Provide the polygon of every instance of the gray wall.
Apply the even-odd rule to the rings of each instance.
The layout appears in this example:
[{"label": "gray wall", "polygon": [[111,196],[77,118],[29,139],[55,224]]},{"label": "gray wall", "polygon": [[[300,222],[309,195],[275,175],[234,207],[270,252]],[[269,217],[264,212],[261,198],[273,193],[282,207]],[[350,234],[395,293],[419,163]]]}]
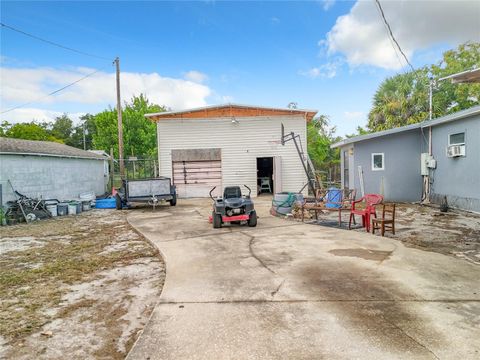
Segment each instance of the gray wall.
[{"label": "gray wall", "polygon": [[[480,212],[480,116],[476,116],[447,123],[432,127],[432,145],[433,155],[437,162],[437,168],[432,173],[433,180],[431,201],[440,203],[446,195],[450,206],[473,211]],[[446,149],[448,145],[448,138],[451,133],[465,132],[466,152],[466,157],[448,158],[446,155]]]},{"label": "gray wall", "polygon": [[87,191],[93,191],[98,195],[105,193],[104,160],[67,158],[39,156],[7,155],[2,154],[0,157],[0,184],[2,184],[2,192],[3,202],[14,199],[14,195],[7,181],[9,178],[16,190],[25,195],[35,197],[42,195],[44,199],[49,198],[56,198],[60,200],[66,200],[78,197],[79,193]]},{"label": "gray wall", "polygon": [[[395,134],[380,137],[358,142],[354,144],[354,170],[355,188],[357,191],[357,200],[361,195],[360,184],[358,170],[358,166],[362,166],[365,189],[365,193],[381,193],[382,177],[385,201],[404,201],[409,202],[421,200],[422,186],[422,178],[420,174],[420,157],[422,145],[422,139],[420,129],[416,129]],[[384,153],[384,170],[378,171],[372,171],[371,162],[372,153]]]}]

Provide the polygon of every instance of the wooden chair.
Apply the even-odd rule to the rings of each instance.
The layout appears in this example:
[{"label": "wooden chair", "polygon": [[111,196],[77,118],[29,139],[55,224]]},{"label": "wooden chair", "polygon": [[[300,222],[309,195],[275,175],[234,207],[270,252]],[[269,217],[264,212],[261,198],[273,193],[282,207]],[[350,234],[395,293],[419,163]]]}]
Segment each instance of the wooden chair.
[{"label": "wooden chair", "polygon": [[[361,199],[352,202],[352,205],[350,213],[349,226],[349,230],[351,227],[352,219],[355,225],[356,224],[355,219],[355,215],[360,215],[362,218],[362,226],[365,227],[368,233],[370,229],[370,218],[372,214],[376,219],[376,210],[375,206],[383,202],[383,196],[378,194],[366,194]],[[361,203],[365,205],[361,208],[356,207],[355,205]]]},{"label": "wooden chair", "polygon": [[384,236],[386,230],[392,231],[393,235],[395,235],[395,204],[383,204],[382,211],[382,218],[378,219],[372,219],[372,234],[374,234],[376,230],[381,230],[381,236]]}]

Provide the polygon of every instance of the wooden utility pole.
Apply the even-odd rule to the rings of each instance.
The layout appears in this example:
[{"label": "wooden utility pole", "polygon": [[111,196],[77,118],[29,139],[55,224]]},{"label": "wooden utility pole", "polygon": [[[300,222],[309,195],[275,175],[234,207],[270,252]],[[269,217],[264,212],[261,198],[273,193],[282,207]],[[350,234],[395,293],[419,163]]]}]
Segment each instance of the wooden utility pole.
[{"label": "wooden utility pole", "polygon": [[115,173],[114,168],[114,154],[113,147],[111,147],[110,150],[110,185],[111,183],[110,190],[114,189],[113,188],[115,183],[114,182],[114,177]]},{"label": "wooden utility pole", "polygon": [[123,180],[124,177],[125,170],[124,166],[123,145],[123,131],[122,110],[121,106],[120,83],[120,67],[119,63],[120,61],[118,56],[114,61],[116,68],[116,79],[117,101],[117,111],[118,133],[118,141],[119,161],[120,175]]}]

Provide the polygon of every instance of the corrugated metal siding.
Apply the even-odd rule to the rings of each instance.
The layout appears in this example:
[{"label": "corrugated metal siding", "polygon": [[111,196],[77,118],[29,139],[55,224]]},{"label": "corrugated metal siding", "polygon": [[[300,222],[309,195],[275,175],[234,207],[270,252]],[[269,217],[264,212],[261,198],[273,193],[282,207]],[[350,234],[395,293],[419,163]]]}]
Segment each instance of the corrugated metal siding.
[{"label": "corrugated metal siding", "polygon": [[257,193],[256,157],[280,156],[282,160],[282,181],[283,191],[298,192],[306,182],[306,177],[293,142],[289,142],[284,146],[274,142],[280,140],[281,132],[281,123],[284,124],[286,133],[293,131],[301,136],[303,146],[306,153],[306,123],[303,116],[278,116],[274,117],[256,117],[236,118],[238,124],[232,123],[232,118],[162,120],[157,123],[160,171],[160,175],[172,177],[172,168],[171,149],[182,149],[221,148],[222,164],[222,183],[223,187],[245,184],[252,188],[252,195]]}]

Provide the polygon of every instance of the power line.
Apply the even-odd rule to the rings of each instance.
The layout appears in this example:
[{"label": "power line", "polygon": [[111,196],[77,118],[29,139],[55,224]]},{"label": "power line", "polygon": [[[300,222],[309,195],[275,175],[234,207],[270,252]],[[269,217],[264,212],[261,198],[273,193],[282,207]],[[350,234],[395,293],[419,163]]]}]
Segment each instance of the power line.
[{"label": "power line", "polygon": [[415,68],[412,65],[405,54],[397,41],[394,36],[390,26],[387,20],[386,19],[384,12],[379,0],[375,0],[376,3],[380,11],[381,16],[386,26],[389,33],[389,35],[398,48],[399,50],[406,62],[410,67],[413,72],[415,72]]},{"label": "power line", "polygon": [[111,61],[112,59],[85,52],[69,47],[59,44],[49,40],[44,39],[35,35],[31,34],[3,23],[0,23],[1,26],[24,35],[35,39],[66,50],[77,53],[83,55],[99,59]]},{"label": "power line", "polygon": [[[403,69],[404,65],[404,64],[400,58],[397,47],[395,45],[390,36],[387,36],[390,43],[394,51],[396,57],[398,61],[398,62]],[[381,16],[381,14],[380,10],[377,5],[376,8],[380,16]],[[388,31],[388,27],[387,27],[384,22],[385,29]]]},{"label": "power line", "polygon": [[4,114],[22,107],[38,102],[61,91],[66,89],[72,86],[85,79],[90,77],[99,72],[103,70],[104,69],[100,69],[90,73],[83,77],[67,85],[48,94],[44,96],[33,101],[22,104],[9,109],[4,111],[0,112],[0,114]]}]

